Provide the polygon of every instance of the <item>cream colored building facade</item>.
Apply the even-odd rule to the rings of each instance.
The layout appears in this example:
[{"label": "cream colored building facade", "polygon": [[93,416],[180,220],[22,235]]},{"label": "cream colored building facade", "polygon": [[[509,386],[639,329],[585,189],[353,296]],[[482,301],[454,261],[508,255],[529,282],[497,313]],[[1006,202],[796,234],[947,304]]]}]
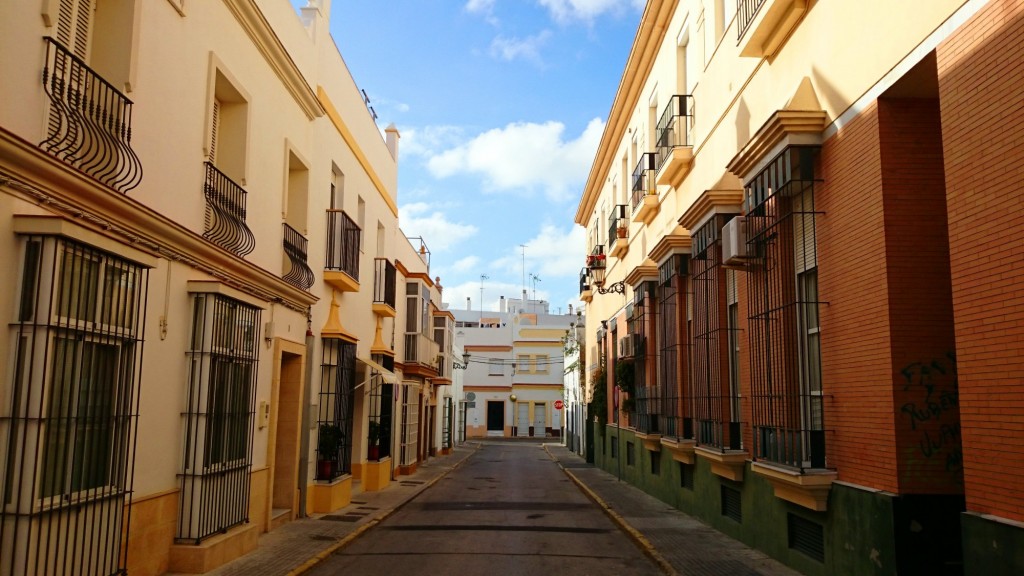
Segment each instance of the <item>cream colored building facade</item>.
[{"label": "cream colored building facade", "polygon": [[469,356],[463,379],[462,388],[466,404],[466,438],[507,437],[556,437],[561,434],[564,420],[564,340],[575,315],[550,314],[548,302],[528,299],[506,299],[502,296],[498,311],[452,310],[458,330],[464,339],[464,350]]},{"label": "cream colored building facade", "polygon": [[312,2],[298,14],[287,0],[16,0],[0,5],[0,253],[7,272],[1,298],[0,365],[0,575],[205,572],[254,548],[257,536],[303,514],[326,512],[348,504],[354,480],[375,491],[432,453],[425,443],[436,412],[435,378],[450,366],[450,349],[432,340],[441,294],[423,240],[406,240],[397,221],[398,131],[390,127],[383,136],[328,33],[331,0]]}]

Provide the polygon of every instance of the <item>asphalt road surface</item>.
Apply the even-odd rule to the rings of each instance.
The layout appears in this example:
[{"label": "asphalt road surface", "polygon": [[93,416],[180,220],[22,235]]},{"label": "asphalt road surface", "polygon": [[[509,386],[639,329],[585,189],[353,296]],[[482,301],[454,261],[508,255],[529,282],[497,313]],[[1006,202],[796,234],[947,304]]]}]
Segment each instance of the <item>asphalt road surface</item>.
[{"label": "asphalt road surface", "polygon": [[531,575],[536,576],[658,575],[662,572],[607,516],[574,485],[538,443],[494,442],[485,444],[456,469],[385,520],[308,572],[315,575],[380,575],[425,574],[471,576]]}]

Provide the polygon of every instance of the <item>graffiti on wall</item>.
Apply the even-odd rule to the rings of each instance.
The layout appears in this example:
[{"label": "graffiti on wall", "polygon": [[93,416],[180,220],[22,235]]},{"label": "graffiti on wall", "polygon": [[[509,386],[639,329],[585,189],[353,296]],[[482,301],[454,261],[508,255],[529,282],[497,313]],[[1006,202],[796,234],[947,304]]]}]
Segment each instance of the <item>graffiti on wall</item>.
[{"label": "graffiti on wall", "polygon": [[962,455],[957,368],[955,353],[949,352],[942,357],[910,363],[899,371],[904,380],[901,397],[903,403],[899,405],[899,415],[909,427],[911,435],[916,442],[908,461],[918,473],[928,470],[944,469],[957,484],[962,482]]}]

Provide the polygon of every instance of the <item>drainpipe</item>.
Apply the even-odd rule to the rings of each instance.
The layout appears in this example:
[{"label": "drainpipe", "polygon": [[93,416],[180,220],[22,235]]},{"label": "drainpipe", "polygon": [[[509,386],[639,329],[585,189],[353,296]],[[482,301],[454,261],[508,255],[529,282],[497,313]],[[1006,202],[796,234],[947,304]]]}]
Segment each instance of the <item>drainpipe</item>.
[{"label": "drainpipe", "polygon": [[315,348],[315,338],[311,329],[311,312],[307,312],[306,359],[305,382],[300,413],[300,454],[298,482],[300,495],[298,517],[303,518],[309,516],[306,508],[308,485],[309,453],[310,439],[310,417],[312,374],[314,364],[313,359],[313,352]]}]

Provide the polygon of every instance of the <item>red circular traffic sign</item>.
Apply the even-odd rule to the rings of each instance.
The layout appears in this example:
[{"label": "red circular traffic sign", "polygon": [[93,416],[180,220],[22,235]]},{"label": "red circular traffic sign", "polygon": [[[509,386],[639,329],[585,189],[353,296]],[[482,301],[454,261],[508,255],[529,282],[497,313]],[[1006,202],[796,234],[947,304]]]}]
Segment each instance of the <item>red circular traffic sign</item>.
[{"label": "red circular traffic sign", "polygon": [[562,400],[556,400],[554,403],[554,408],[557,410],[562,410],[564,405]]}]

